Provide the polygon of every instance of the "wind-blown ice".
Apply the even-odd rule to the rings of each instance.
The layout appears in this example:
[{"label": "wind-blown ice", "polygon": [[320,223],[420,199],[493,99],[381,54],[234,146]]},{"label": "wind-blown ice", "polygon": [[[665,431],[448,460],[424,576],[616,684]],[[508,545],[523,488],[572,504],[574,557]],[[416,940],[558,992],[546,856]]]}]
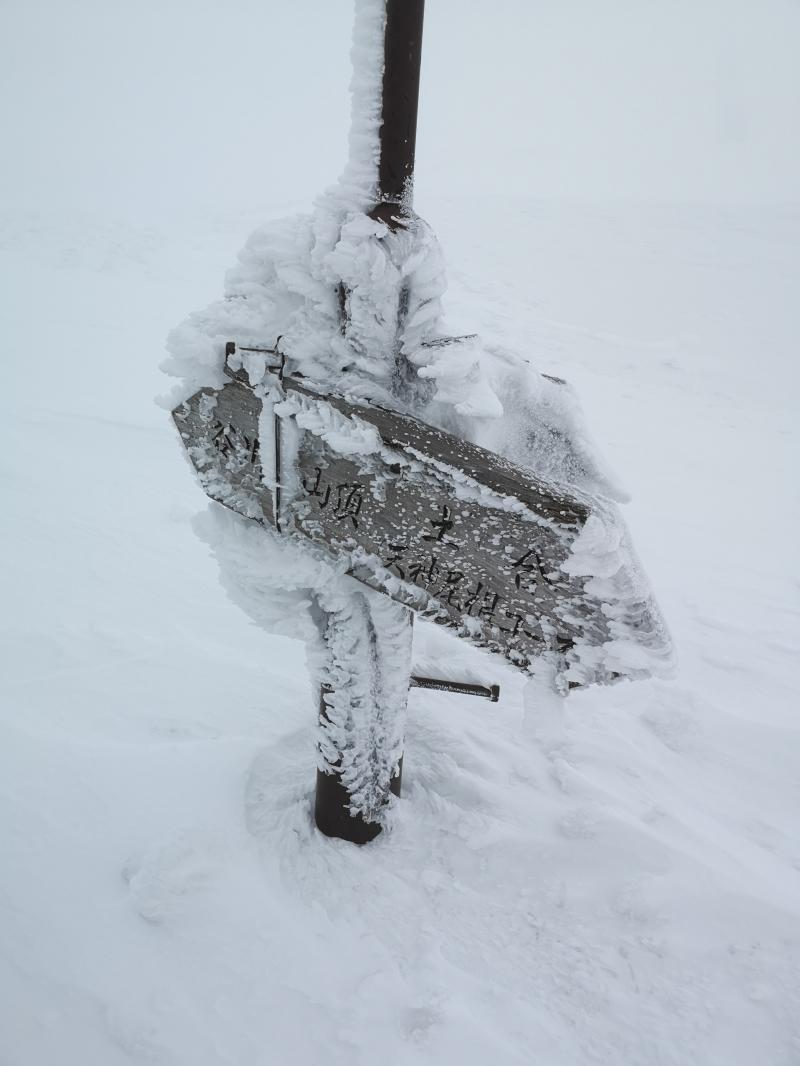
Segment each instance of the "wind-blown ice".
[{"label": "wind-blown ice", "polygon": [[[301,374],[320,388],[394,407],[497,452],[550,483],[596,501],[596,517],[580,537],[568,562],[569,572],[590,579],[592,590],[609,599],[609,622],[614,638],[601,647],[583,647],[566,680],[581,683],[671,671],[670,642],[613,501],[625,500],[587,433],[575,394],[564,381],[539,374],[525,356],[474,337],[448,338],[441,302],[446,288],[443,253],[429,226],[414,214],[407,225],[393,229],[368,214],[376,202],[384,16],[384,0],[358,0],[353,43],[351,155],[339,181],[319,197],[311,214],[270,223],[252,234],[226,278],[225,298],[191,317],[170,335],[165,370],[182,380],[168,400],[174,406],[203,386],[222,386],[226,342],[234,340],[238,347],[279,348],[289,374]],[[324,403],[300,412],[294,402],[275,405],[278,417],[305,419],[305,430],[336,439],[335,446],[347,452],[377,451],[377,443],[358,426],[324,425]],[[266,358],[237,354],[257,391],[270,385]],[[598,550],[598,525],[614,544],[612,570],[605,550]],[[298,554],[291,568],[302,573],[305,547],[281,549]],[[261,431],[262,455],[270,455],[271,432]],[[277,616],[284,607],[281,596],[273,597]],[[408,188],[406,208],[410,209],[412,190]]]},{"label": "wind-blown ice", "polygon": [[352,806],[368,821],[379,820],[402,754],[412,630],[407,609],[364,587],[344,573],[344,563],[331,560],[325,552],[312,544],[301,550],[291,541],[270,535],[227,509],[214,504],[195,520],[195,532],[209,546],[219,565],[222,582],[229,597],[259,626],[306,642],[308,668],[325,695],[325,714],[320,724],[318,754],[320,769],[336,769],[352,798]]}]

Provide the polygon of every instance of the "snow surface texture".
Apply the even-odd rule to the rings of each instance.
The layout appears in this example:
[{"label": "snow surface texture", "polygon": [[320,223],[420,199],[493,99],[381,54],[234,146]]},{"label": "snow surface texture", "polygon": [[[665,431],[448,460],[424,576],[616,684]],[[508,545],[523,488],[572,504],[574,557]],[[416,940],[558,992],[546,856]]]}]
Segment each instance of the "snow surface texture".
[{"label": "snow surface texture", "polygon": [[[608,604],[610,638],[598,647],[577,641],[566,670],[560,655],[551,657],[560,670],[554,674],[547,654],[534,666],[567,690],[567,683],[584,684],[620,677],[670,676],[673,668],[670,640],[618,511],[609,498],[625,498],[599,460],[585,430],[574,394],[563,380],[538,374],[519,353],[469,337],[461,343],[446,343],[441,300],[445,288],[443,256],[431,229],[419,218],[394,232],[367,213],[376,203],[385,0],[358,0],[353,41],[352,118],[349,161],[339,182],[318,199],[314,214],[286,219],[256,230],[241,253],[239,266],[228,273],[225,299],[194,315],[170,335],[165,370],[183,381],[166,400],[173,407],[202,387],[224,385],[225,345],[233,338],[240,348],[281,348],[288,373],[299,372],[318,386],[391,405],[503,454],[548,481],[603,500],[597,503],[590,527],[582,533],[566,566],[571,574],[587,578],[589,590]],[[243,353],[238,356],[256,390],[272,394],[269,360],[262,355]],[[270,419],[263,419],[260,440],[262,455],[270,457],[273,433]],[[359,428],[337,437],[346,453],[361,445]],[[293,405],[277,404],[275,413],[287,420],[296,412]],[[303,569],[301,544],[294,567]],[[286,607],[284,597],[275,600],[278,612]],[[342,332],[342,298],[348,323]],[[220,535],[230,528],[223,519]]]},{"label": "snow surface texture", "polygon": [[[278,1064],[528,1066],[796,1066],[800,1045],[800,913],[798,655],[796,297],[800,219],[797,212],[675,208],[577,207],[503,198],[492,203],[432,198],[428,207],[453,261],[448,305],[457,332],[491,331],[503,344],[540,353],[542,370],[571,377],[632,494],[630,525],[680,647],[680,678],[586,690],[554,704],[497,661],[423,624],[414,628],[416,672],[501,684],[500,703],[411,690],[402,789],[387,836],[365,850],[323,838],[312,829],[317,695],[309,682],[303,642],[309,612],[282,612],[293,638],[268,635],[231,602],[192,522],[208,525],[205,500],[151,396],[160,386],[153,359],[164,334],[198,292],[214,293],[221,260],[255,221],[241,215],[119,222],[60,213],[3,220],[3,349],[9,354],[3,427],[2,672],[0,676],[0,1060],[6,1066],[274,1066]],[[494,241],[513,224],[520,238],[511,248]],[[30,352],[45,388],[32,389]],[[265,587],[259,603],[283,594]]]},{"label": "snow surface texture", "polygon": [[[0,34],[9,86],[0,100],[20,121],[1,181],[28,194],[33,213],[0,211],[1,338],[4,355],[0,527],[0,1061],[5,1066],[442,1066],[762,1066],[796,1066],[800,1052],[800,796],[797,351],[800,214],[796,208],[725,206],[716,197],[723,174],[741,191],[755,170],[796,198],[798,169],[779,156],[768,87],[788,119],[797,101],[796,5],[665,4],[570,6],[515,5],[525,33],[486,32],[483,6],[428,4],[427,45],[438,42],[447,90],[426,95],[427,182],[475,143],[451,117],[465,103],[479,125],[480,78],[463,77],[465,48],[511,98],[526,62],[539,110],[512,115],[528,141],[502,156],[510,124],[492,107],[481,196],[418,186],[418,197],[449,256],[449,326],[536,356],[538,368],[575,384],[594,430],[633,496],[627,519],[680,649],[680,678],[581,691],[555,705],[498,662],[422,624],[414,632],[416,671],[502,684],[500,704],[414,690],[410,694],[403,790],[388,837],[362,851],[312,831],[316,704],[300,639],[265,635],[221,589],[217,565],[191,528],[208,506],[152,396],[163,385],[153,357],[184,310],[215,298],[220,268],[262,218],[304,209],[321,172],[336,173],[339,131],[294,203],[285,162],[291,138],[324,103],[315,81],[306,107],[284,89],[301,49],[319,69],[337,50],[324,33],[287,38],[256,19],[341,18],[333,5],[211,5],[44,5],[25,0],[21,31]],[[677,197],[696,179],[712,204],[567,203],[535,198],[543,171],[551,189],[615,192]],[[231,141],[254,138],[265,157],[238,166],[252,198],[231,177],[232,150],[208,135],[210,110]],[[740,35],[742,48],[718,65],[734,100],[713,82],[719,42]],[[261,137],[275,62],[278,136]],[[76,211],[63,198],[88,184],[92,196]],[[720,117],[731,137],[704,155]],[[308,613],[281,615],[301,638]],[[219,55],[246,54],[234,75]],[[184,91],[186,122],[173,103]],[[321,141],[298,145],[311,158]]]}]

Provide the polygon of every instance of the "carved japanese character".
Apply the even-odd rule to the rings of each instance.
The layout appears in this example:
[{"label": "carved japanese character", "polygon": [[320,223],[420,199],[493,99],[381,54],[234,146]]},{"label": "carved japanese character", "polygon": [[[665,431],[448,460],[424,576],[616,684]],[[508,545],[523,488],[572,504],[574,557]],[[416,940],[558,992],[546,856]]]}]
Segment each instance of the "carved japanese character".
[{"label": "carved japanese character", "polygon": [[462,608],[470,615],[476,607],[475,616],[491,622],[499,600],[499,595],[484,587],[483,583],[478,581],[474,593],[470,595],[464,603]]},{"label": "carved japanese character", "polygon": [[322,477],[322,470],[318,465],[315,469],[316,478],[313,485],[309,487],[308,480],[303,477],[303,487],[308,494],[318,499],[319,506],[322,510],[327,506],[330,497],[331,489],[330,484],[324,486],[324,491],[320,484]]},{"label": "carved japanese character", "polygon": [[515,571],[515,584],[517,588],[535,597],[539,591],[539,582],[550,584],[542,569],[542,560],[536,548],[531,548],[512,564]]},{"label": "carved japanese character", "polygon": [[351,519],[354,529],[358,529],[358,517],[363,502],[364,488],[360,483],[344,483],[336,486],[337,490],[337,498],[334,516],[337,520]]},{"label": "carved japanese character", "polygon": [[459,590],[459,586],[463,584],[465,577],[464,572],[454,568],[448,570],[440,587],[435,594],[441,598],[445,598],[447,603],[452,606],[457,606],[453,601],[453,597]]},{"label": "carved japanese character", "polygon": [[417,585],[418,578],[422,577],[422,583],[423,587],[427,587],[435,578],[439,571],[439,565],[435,556],[432,553],[429,560],[422,561],[418,560],[409,564],[408,573],[408,580]]},{"label": "carved japanese character", "polygon": [[394,566],[401,580],[405,580],[405,571],[404,567],[400,565],[400,561],[410,545],[406,544],[389,544],[388,547],[392,554],[382,563],[388,569]]},{"label": "carved japanese character", "polygon": [[235,431],[231,425],[222,423],[218,418],[212,423],[211,430],[211,441],[216,450],[222,455],[227,458],[235,451]]},{"label": "carved japanese character", "polygon": [[511,639],[516,638],[521,635],[538,642],[542,642],[545,639],[540,627],[539,634],[533,632],[525,626],[526,617],[518,613],[511,611],[507,608],[504,608],[501,613],[506,619],[510,620],[512,626],[497,625],[501,631],[509,634]]},{"label": "carved japanese character", "polygon": [[258,448],[258,440],[251,441],[239,428],[229,423],[224,423],[218,419],[211,424],[211,442],[217,451],[226,459],[235,458],[243,462],[253,462]]},{"label": "carved japanese character", "polygon": [[424,534],[422,538],[423,540],[449,544],[455,543],[451,538],[446,539],[446,534],[453,528],[455,523],[451,519],[451,508],[447,505],[443,505],[442,510],[442,517],[438,520],[430,519],[429,523],[438,531],[434,534]]}]

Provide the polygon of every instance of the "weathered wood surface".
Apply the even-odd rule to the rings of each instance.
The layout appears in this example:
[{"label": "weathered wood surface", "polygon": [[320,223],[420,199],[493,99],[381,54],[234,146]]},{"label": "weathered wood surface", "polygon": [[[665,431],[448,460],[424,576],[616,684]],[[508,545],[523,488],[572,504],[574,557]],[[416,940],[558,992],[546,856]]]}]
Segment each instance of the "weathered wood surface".
[{"label": "weathered wood surface", "polygon": [[[546,652],[566,670],[575,644],[597,646],[610,638],[602,603],[586,593],[584,579],[569,576],[560,568],[590,511],[584,501],[554,490],[506,460],[408,416],[337,396],[319,396],[306,382],[288,377],[283,383],[286,397],[312,404],[326,404],[348,420],[376,427],[384,444],[379,451],[363,455],[341,455],[313,431],[299,433],[294,494],[284,494],[280,518],[287,535],[306,538],[339,556],[347,555],[349,571],[360,580],[524,668]],[[275,471],[262,471],[258,441],[262,402],[245,382],[236,380],[219,390],[202,389],[173,412],[173,417],[208,495],[247,517],[271,526],[275,524],[273,489]],[[289,470],[280,471],[284,487],[290,481]]]},{"label": "weathered wood surface", "polygon": [[553,487],[537,480],[529,473],[507,460],[487,450],[407,415],[386,409],[376,404],[356,405],[342,397],[328,394],[324,398],[296,379],[286,379],[289,390],[313,399],[323,399],[347,417],[355,416],[375,427],[387,446],[420,453],[429,462],[437,462],[466,475],[496,493],[517,499],[536,514],[563,524],[582,524],[588,516],[588,506],[572,497],[560,493]]}]

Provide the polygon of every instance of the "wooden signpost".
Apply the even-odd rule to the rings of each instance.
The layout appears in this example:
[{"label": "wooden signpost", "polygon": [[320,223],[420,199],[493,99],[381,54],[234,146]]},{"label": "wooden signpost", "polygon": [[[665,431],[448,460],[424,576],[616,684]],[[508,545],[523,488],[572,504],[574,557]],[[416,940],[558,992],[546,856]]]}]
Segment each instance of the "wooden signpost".
[{"label": "wooden signpost", "polygon": [[[621,609],[568,563],[576,542],[599,505],[592,498],[548,484],[503,458],[397,410],[320,387],[297,373],[285,374],[287,352],[280,348],[238,348],[235,337],[225,347],[225,372],[231,381],[222,388],[202,388],[173,410],[173,418],[206,494],[239,514],[341,562],[360,585],[334,602],[319,597],[314,607],[327,657],[320,683],[320,754],[315,811],[317,824],[325,833],[363,844],[378,834],[389,793],[399,794],[402,759],[402,724],[408,686],[450,689],[497,699],[498,688],[411,677],[411,612],[453,629],[459,636],[525,670],[543,656],[568,683],[613,680],[614,670],[585,652],[611,642]],[[409,224],[424,0],[387,0],[377,195],[369,216],[395,232]],[[651,633],[660,625],[647,600],[625,603],[629,632]],[[342,336],[347,336],[349,295],[343,283],[339,288]],[[247,367],[254,352],[262,363],[252,385]],[[400,323],[404,312],[401,293],[396,311]]]},{"label": "wooden signpost", "polygon": [[[375,451],[343,456],[312,430],[302,432],[291,472],[281,468],[281,448],[275,449],[277,469],[264,471],[258,444],[262,402],[248,385],[246,372],[227,366],[233,382],[220,390],[201,389],[172,414],[208,495],[241,514],[349,557],[349,572],[361,582],[524,668],[546,651],[557,656],[565,673],[575,644],[599,645],[610,638],[603,602],[587,593],[583,579],[571,577],[561,569],[590,512],[590,503],[552,488],[504,459],[409,416],[366,403],[358,404],[332,394],[319,395],[304,381],[285,377],[281,384],[288,401],[296,400],[297,416],[324,410],[323,427],[338,419],[339,436],[349,428],[374,430]],[[291,498],[269,487],[288,483],[290,472],[296,487]],[[285,416],[275,419],[273,432],[279,437]],[[235,344],[228,345],[229,361],[235,356]]]}]

